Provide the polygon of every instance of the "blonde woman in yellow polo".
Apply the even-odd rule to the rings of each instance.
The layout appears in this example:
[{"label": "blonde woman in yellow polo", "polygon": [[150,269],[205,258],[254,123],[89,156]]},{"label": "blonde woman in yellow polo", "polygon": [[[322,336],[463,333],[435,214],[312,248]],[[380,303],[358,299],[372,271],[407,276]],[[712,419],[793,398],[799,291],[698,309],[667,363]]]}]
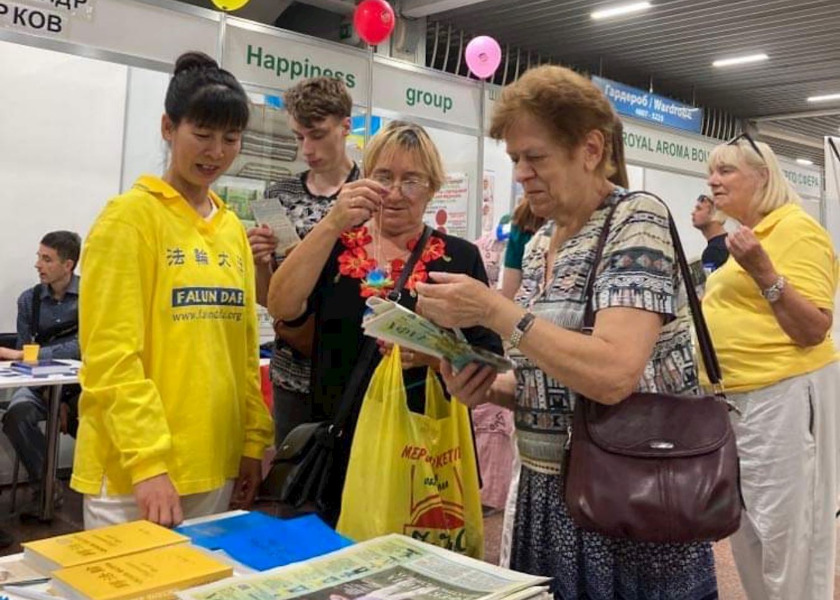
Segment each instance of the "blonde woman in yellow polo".
[{"label": "blonde woman in yellow polo", "polygon": [[732,416],[740,454],[742,489],[746,509],[740,529],[731,539],[734,557],[745,590],[750,600],[829,600],[833,598],[835,551],[835,516],[838,478],[838,395],[840,391],[840,366],[831,333],[837,277],[836,255],[828,233],[799,206],[800,199],[787,182],[770,147],[743,135],[729,144],[718,146],[711,154],[708,180],[716,206],[742,225],[725,240],[731,258],[708,278],[702,307],[713,338],[728,395],[741,412]]}]

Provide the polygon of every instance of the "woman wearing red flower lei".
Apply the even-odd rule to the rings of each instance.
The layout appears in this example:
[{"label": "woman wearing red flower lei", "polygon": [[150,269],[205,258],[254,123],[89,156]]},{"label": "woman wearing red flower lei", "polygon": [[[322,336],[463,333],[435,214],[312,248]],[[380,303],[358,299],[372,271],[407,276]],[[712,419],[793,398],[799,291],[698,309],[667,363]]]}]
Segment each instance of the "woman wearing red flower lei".
[{"label": "woman wearing red flower lei", "polygon": [[[313,346],[312,421],[331,419],[360,353],[364,338],[361,325],[366,299],[372,296],[384,297],[393,289],[424,229],[423,217],[428,203],[441,186],[445,176],[438,150],[422,127],[402,122],[393,122],[368,143],[364,163],[368,178],[345,184],[329,213],[287,258],[272,277],[268,299],[269,312],[292,327],[301,325],[309,318],[315,318],[315,337]],[[415,284],[426,281],[430,270],[466,274],[486,284],[487,278],[478,249],[471,242],[436,231],[429,238],[401,294],[400,303],[413,310],[416,303]],[[402,354],[405,382],[411,409],[422,413],[424,407],[426,366],[437,368],[436,359],[405,350]],[[337,519],[355,417],[342,438],[343,446],[334,457],[343,463],[330,487],[331,507],[322,517],[332,523]],[[471,343],[501,353],[501,338],[484,328],[478,327],[463,331]],[[366,367],[366,376],[357,391],[356,413],[381,355],[377,355]],[[390,350],[383,346],[380,354],[385,354]]]}]

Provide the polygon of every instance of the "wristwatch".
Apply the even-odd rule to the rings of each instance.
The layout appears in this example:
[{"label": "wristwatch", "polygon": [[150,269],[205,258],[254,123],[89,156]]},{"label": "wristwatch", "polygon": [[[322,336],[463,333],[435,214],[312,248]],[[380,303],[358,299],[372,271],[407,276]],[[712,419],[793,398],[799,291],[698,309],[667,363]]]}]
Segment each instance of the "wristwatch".
[{"label": "wristwatch", "polygon": [[518,347],[523,337],[533,325],[536,317],[533,313],[526,311],[520,320],[515,326],[513,331],[509,339],[510,346],[514,348]]},{"label": "wristwatch", "polygon": [[779,276],[773,284],[767,288],[762,290],[761,291],[762,296],[771,304],[779,300],[781,296],[787,280],[783,276]]}]

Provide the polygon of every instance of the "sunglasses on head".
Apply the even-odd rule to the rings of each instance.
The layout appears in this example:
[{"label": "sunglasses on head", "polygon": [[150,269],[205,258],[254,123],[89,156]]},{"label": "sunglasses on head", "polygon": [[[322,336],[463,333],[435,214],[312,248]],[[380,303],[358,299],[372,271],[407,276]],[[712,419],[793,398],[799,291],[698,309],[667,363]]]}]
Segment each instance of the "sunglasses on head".
[{"label": "sunglasses on head", "polygon": [[745,132],[740,134],[728,142],[727,141],[727,145],[738,145],[741,139],[745,139],[762,160],[765,160],[763,155],[756,143],[753,139],[748,133]]}]

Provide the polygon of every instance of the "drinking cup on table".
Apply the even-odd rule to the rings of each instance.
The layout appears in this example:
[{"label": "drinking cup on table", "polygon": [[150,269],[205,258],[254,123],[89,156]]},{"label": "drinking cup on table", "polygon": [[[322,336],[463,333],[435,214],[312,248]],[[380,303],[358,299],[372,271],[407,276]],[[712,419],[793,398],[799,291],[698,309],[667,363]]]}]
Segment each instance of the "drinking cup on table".
[{"label": "drinking cup on table", "polygon": [[40,346],[37,344],[24,344],[23,347],[23,362],[33,363],[38,361]]}]

